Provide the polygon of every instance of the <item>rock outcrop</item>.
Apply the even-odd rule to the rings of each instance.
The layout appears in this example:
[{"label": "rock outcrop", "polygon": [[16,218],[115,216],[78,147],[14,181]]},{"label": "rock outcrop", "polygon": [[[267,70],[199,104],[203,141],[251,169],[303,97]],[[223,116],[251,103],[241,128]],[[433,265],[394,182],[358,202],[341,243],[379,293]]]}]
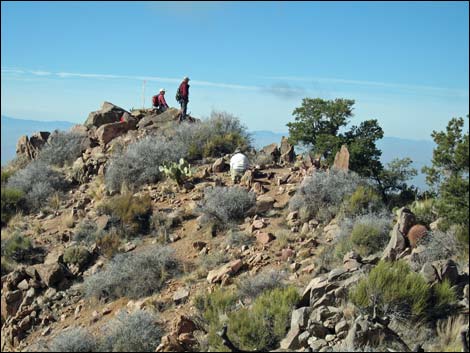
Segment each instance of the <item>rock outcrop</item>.
[{"label": "rock outcrop", "polygon": [[119,122],[124,113],[128,113],[125,110],[111,103],[107,102],[103,102],[101,109],[90,113],[84,124],[86,127],[90,128],[94,127],[97,128],[105,124]]}]

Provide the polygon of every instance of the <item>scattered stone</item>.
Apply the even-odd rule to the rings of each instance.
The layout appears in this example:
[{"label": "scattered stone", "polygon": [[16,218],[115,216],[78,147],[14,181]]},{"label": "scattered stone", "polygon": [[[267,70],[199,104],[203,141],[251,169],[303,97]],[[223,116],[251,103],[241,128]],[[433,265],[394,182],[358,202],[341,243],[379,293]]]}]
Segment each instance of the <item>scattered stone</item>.
[{"label": "scattered stone", "polygon": [[274,240],[275,238],[273,234],[272,233],[260,232],[256,235],[256,237],[258,242],[264,245],[265,245]]},{"label": "scattered stone", "polygon": [[230,277],[237,273],[241,268],[243,264],[242,260],[238,259],[237,259],[219,268],[220,269],[213,270],[208,273],[207,280],[210,284],[220,282],[225,279]]},{"label": "scattered stone", "polygon": [[174,293],[173,297],[173,301],[177,304],[183,303],[189,296],[189,291],[185,288],[180,288]]}]

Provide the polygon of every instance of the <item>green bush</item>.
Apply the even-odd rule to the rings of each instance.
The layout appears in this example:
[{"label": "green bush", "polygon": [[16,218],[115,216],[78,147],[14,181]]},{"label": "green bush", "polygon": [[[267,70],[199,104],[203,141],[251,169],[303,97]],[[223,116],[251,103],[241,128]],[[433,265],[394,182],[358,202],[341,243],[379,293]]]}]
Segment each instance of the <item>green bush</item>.
[{"label": "green bush", "polygon": [[9,178],[13,175],[14,171],[12,170],[1,170],[1,184],[7,183]]},{"label": "green bush", "polygon": [[280,341],[285,335],[289,327],[291,310],[300,297],[295,287],[285,287],[268,290],[258,296],[250,307],[236,310],[236,304],[238,297],[233,291],[229,290],[218,289],[208,295],[198,296],[195,301],[195,306],[201,313],[203,318],[208,325],[209,343],[212,349],[223,351],[228,349],[222,345],[220,337],[216,333],[226,321],[228,325],[229,335],[232,340],[240,349],[265,351],[276,348]]},{"label": "green bush", "polygon": [[134,196],[129,192],[121,195],[114,196],[108,201],[103,203],[99,208],[101,212],[111,216],[116,220],[121,231],[127,236],[134,236],[140,234],[147,234],[150,228],[150,218],[152,214],[152,206],[150,197],[148,195],[141,197]]},{"label": "green bush", "polygon": [[286,334],[290,325],[290,315],[294,305],[299,299],[299,295],[296,288],[291,287],[269,290],[257,297],[251,308],[243,308],[229,314],[228,324],[230,336],[239,348],[245,350],[250,350],[267,351],[277,348],[280,341]]},{"label": "green bush", "polygon": [[24,192],[18,189],[4,187],[2,184],[1,195],[1,224],[3,225],[7,224],[11,217],[19,211],[24,210]]},{"label": "green bush", "polygon": [[370,212],[376,212],[384,207],[382,200],[379,194],[370,186],[359,185],[353,194],[346,198],[343,204],[343,211],[346,216],[353,216],[362,214]]},{"label": "green bush", "polygon": [[1,276],[3,276],[13,271],[14,271],[15,267],[16,267],[14,262],[10,260],[3,256],[1,258]]},{"label": "green bush", "polygon": [[81,269],[90,259],[91,255],[90,253],[85,247],[81,246],[73,246],[66,248],[64,252],[63,261],[67,264],[75,264],[79,266]]},{"label": "green bush", "polygon": [[434,212],[433,213],[435,200],[433,199],[424,199],[426,200],[415,201],[411,204],[410,209],[415,215],[417,223],[427,225],[431,223],[436,220],[436,216]]},{"label": "green bush", "polygon": [[10,236],[3,239],[2,238],[1,255],[6,257],[7,259],[11,259],[17,261],[22,261],[31,251],[33,247],[31,239],[20,234],[16,232]]},{"label": "green bush", "polygon": [[430,306],[428,316],[434,319],[441,318],[451,314],[457,302],[457,297],[455,292],[450,282],[447,279],[442,282],[435,285],[432,289],[433,305]]},{"label": "green bush", "polygon": [[424,317],[430,296],[430,289],[422,276],[412,271],[405,261],[399,261],[392,263],[381,261],[378,265],[371,270],[368,276],[360,281],[355,288],[350,291],[349,298],[355,305],[373,315],[375,305],[378,315],[392,315],[400,317],[419,319]]},{"label": "green bush", "polygon": [[385,246],[389,239],[388,234],[392,224],[390,216],[387,214],[367,214],[358,216],[353,219],[344,219],[341,224],[341,229],[335,248],[335,256],[342,261],[344,255],[348,252],[352,250],[356,251],[360,256],[367,256],[382,250]]}]

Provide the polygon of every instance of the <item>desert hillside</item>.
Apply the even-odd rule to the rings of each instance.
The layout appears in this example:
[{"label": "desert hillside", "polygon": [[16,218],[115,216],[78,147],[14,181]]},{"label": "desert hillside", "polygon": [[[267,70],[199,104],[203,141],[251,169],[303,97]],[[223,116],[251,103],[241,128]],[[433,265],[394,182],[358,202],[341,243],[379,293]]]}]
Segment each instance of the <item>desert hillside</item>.
[{"label": "desert hillside", "polygon": [[[127,111],[106,101],[100,110],[90,113],[85,122],[66,131],[38,132],[18,139],[16,159],[2,169],[2,238],[1,351],[54,351],[75,352],[110,351],[443,351],[468,350],[469,281],[468,254],[468,228],[447,216],[455,213],[456,207],[443,208],[436,194],[407,196],[406,176],[383,172],[378,184],[367,172],[370,166],[360,166],[359,143],[344,144],[330,156],[296,153],[294,142],[286,137],[258,150],[252,147],[249,134],[239,120],[228,113],[216,112],[206,119],[190,117],[180,123],[177,108],[159,114],[149,109]],[[231,179],[229,162],[236,147],[242,149],[251,164],[237,185]]]}]

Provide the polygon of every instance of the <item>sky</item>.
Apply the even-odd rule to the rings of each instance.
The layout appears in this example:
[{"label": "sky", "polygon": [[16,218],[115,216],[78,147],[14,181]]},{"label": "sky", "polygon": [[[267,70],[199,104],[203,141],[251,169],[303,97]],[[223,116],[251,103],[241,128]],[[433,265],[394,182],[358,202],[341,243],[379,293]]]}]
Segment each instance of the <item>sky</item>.
[{"label": "sky", "polygon": [[378,119],[386,136],[429,140],[432,130],[443,130],[451,117],[467,116],[469,109],[469,2],[245,2],[41,2],[1,1],[1,114],[11,117],[38,120],[59,120],[83,123],[90,112],[99,109],[103,101],[109,101],[126,109],[151,106],[151,97],[161,88],[165,88],[167,101],[172,106],[177,106],[174,96],[179,83],[185,75],[191,78],[188,112],[197,117],[208,117],[212,110],[226,111],[235,115],[251,130],[287,131],[286,123],[294,120],[292,113],[305,97],[327,99],[344,98],[356,100],[351,124],[357,125],[365,119]]}]

